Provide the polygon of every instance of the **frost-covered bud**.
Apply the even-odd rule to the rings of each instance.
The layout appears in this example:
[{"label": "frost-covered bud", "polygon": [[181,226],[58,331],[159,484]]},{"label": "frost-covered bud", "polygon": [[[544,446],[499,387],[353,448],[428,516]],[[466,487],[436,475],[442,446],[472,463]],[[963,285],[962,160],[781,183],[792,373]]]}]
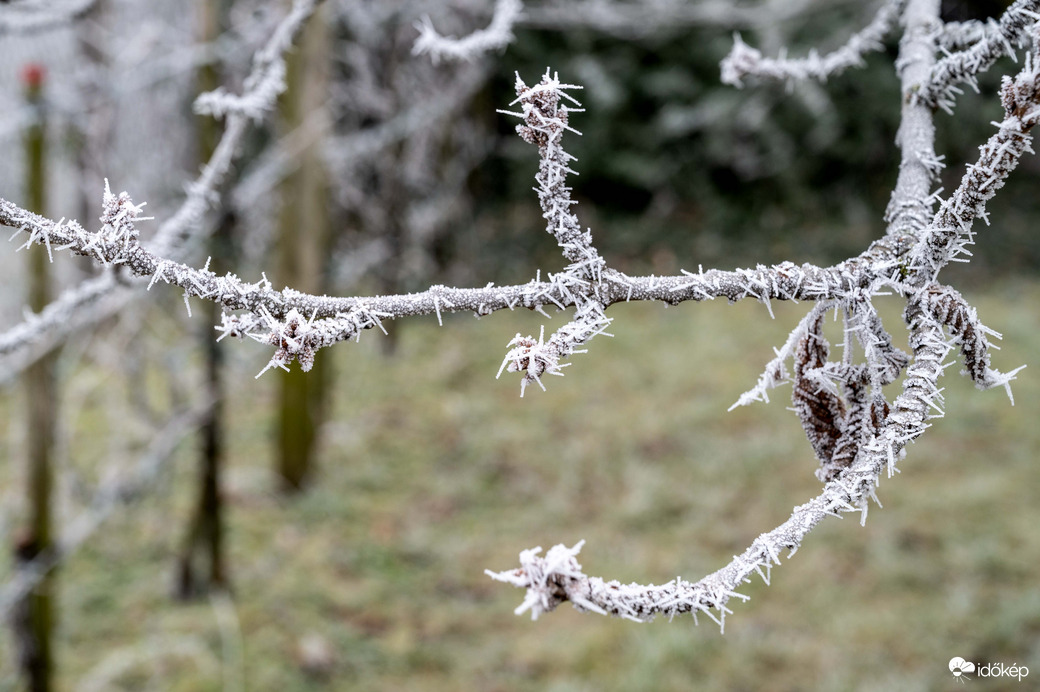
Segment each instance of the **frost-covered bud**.
[{"label": "frost-covered bud", "polygon": [[524,141],[542,147],[547,146],[550,140],[568,125],[568,110],[566,106],[560,106],[561,90],[568,85],[560,85],[558,78],[550,78],[548,71],[539,84],[529,88],[517,74],[515,87],[518,98],[522,105],[525,124],[516,125],[516,131]]},{"label": "frost-covered bud", "polygon": [[744,42],[738,32],[734,37],[734,43],[730,52],[723,60],[720,65],[722,83],[737,87],[743,87],[743,77],[754,72],[757,66],[762,60],[762,53]]},{"label": "frost-covered bud", "polygon": [[555,375],[562,375],[562,367],[559,362],[560,354],[552,342],[544,342],[544,326],[538,340],[529,336],[525,337],[518,333],[507,345],[511,348],[507,353],[499,370],[499,376],[503,369],[509,372],[525,372],[524,377],[521,383],[521,397],[531,382],[536,382],[544,391],[545,387],[541,379],[544,374]]},{"label": "frost-covered bud", "polygon": [[1040,98],[1040,75],[1032,64],[1036,59],[1031,54],[1027,54],[1027,67],[1013,79],[1007,76],[1002,77],[1001,86],[1001,101],[1007,115],[1019,118],[1023,121],[1023,128],[1029,128],[1035,125],[1040,116],[1038,112],[1037,103]]},{"label": "frost-covered bud", "polygon": [[529,336],[525,337],[519,333],[507,344],[510,348],[507,354],[505,363],[507,372],[514,372],[527,371],[531,365],[531,353],[539,344],[534,338]]},{"label": "frost-covered bud", "polygon": [[294,359],[299,361],[301,368],[304,372],[310,371],[313,367],[316,349],[320,347],[320,341],[317,332],[305,318],[294,308],[289,311],[279,329],[272,331],[268,337],[270,343],[278,347],[278,351],[273,356],[272,363],[281,367],[287,367]]},{"label": "frost-covered bud", "polygon": [[103,225],[100,234],[107,240],[120,240],[127,242],[138,239],[139,234],[134,224],[146,204],[134,205],[130,196],[125,190],[116,195],[111,192],[109,182],[106,178],[103,199],[103,210],[99,219]]}]

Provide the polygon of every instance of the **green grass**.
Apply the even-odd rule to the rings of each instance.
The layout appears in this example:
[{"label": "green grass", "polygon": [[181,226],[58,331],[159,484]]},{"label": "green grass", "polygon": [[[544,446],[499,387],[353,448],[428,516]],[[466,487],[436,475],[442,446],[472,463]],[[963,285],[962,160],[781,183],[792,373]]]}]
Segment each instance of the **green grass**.
[{"label": "green grass", "polygon": [[[122,664],[103,689],[220,690],[239,646],[248,690],[805,690],[960,690],[945,666],[951,657],[1026,665],[1040,678],[1040,425],[1040,309],[1040,285],[1021,282],[972,296],[985,323],[1006,335],[994,364],[1003,369],[1030,363],[1016,384],[1014,409],[1001,391],[978,392],[951,367],[945,380],[948,415],[909,450],[898,477],[884,480],[865,528],[852,516],[820,525],[795,557],[773,570],[773,584],[748,584],[749,603],[735,603],[724,634],[705,618],[637,624],[575,612],[567,605],[535,622],[512,614],[524,594],[485,577],[482,570],[513,568],[520,549],[588,540],[580,559],[588,574],[646,583],[702,576],[723,564],[819,490],[812,453],[788,404],[789,388],[778,390],[771,403],[725,412],[755,378],[808,306],[774,304],[776,321],[758,303],[611,307],[613,339],[597,338],[566,372],[520,399],[516,375],[493,379],[508,341],[518,331],[538,334],[539,315],[513,313],[404,324],[396,357],[382,357],[376,333],[320,354],[335,359],[334,400],[317,481],[306,494],[291,500],[274,495],[268,444],[274,377],[251,378],[266,356],[251,342],[231,345],[247,359],[233,388],[228,480],[230,566],[241,639],[221,634],[216,610],[208,601],[185,606],[170,602],[173,559],[192,498],[193,459],[185,444],[175,473],[155,496],[119,514],[61,569],[61,689],[70,689]],[[99,403],[80,416],[75,438],[85,457],[103,459],[118,428],[97,415]],[[331,654],[331,668],[308,673],[299,649],[306,638],[320,638]],[[999,681],[975,680],[976,689],[1029,689]],[[893,331],[901,325],[894,301],[884,314]]]}]

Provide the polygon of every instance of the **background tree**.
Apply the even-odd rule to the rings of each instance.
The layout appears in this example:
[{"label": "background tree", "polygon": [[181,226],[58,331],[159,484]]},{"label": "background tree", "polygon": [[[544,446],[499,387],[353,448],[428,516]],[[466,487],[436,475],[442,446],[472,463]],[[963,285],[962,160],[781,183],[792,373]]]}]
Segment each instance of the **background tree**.
[{"label": "background tree", "polygon": [[[224,524],[221,491],[221,472],[225,455],[225,422],[223,412],[224,387],[223,380],[223,347],[214,341],[208,331],[203,330],[200,339],[205,359],[205,392],[211,403],[200,431],[199,493],[195,512],[191,519],[178,563],[176,593],[179,598],[188,599],[212,588],[223,589],[229,586],[224,553]],[[210,262],[216,271],[228,271],[235,263],[233,214],[226,211],[216,223],[216,228],[208,244]],[[229,3],[219,0],[203,0],[197,4],[200,39],[203,43],[214,44],[226,28]],[[218,124],[208,117],[200,117],[198,123],[199,160],[205,162],[212,158],[221,138]],[[214,91],[222,86],[221,76],[215,65],[207,64],[200,68],[197,76],[200,94]],[[206,317],[214,321],[219,317],[211,303],[206,305]]]},{"label": "background tree", "polygon": [[[326,293],[327,260],[330,243],[329,205],[324,168],[318,143],[313,141],[299,153],[295,170],[286,177],[281,186],[281,207],[278,219],[279,226],[276,247],[278,253],[276,281],[309,293]],[[278,472],[286,490],[299,490],[310,475],[319,443],[318,432],[324,418],[325,396],[329,371],[324,361],[316,361],[312,376],[308,377],[300,371],[281,373],[276,435]],[[319,13],[304,30],[299,51],[287,59],[286,72],[287,87],[280,101],[281,126],[288,132],[299,130],[307,120],[324,116],[328,90],[328,27],[323,13]]]}]

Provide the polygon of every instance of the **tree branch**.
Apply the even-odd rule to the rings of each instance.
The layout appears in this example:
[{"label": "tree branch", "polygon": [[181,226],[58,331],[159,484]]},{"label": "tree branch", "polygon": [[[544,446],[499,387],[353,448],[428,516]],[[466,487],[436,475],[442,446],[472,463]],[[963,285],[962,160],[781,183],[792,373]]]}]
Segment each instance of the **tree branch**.
[{"label": "tree branch", "polygon": [[886,0],[873,19],[864,29],[854,35],[841,47],[823,56],[812,49],[806,58],[799,59],[777,58],[764,58],[760,52],[744,43],[739,34],[734,34],[734,44],[730,52],[721,62],[721,82],[741,88],[745,77],[751,76],[763,79],[782,81],[818,80],[825,83],[829,77],[840,74],[851,67],[860,67],[864,65],[864,54],[881,50],[883,40],[893,27],[907,0]]},{"label": "tree branch", "polygon": [[978,92],[977,75],[987,70],[999,59],[1005,56],[1014,57],[1016,49],[1020,48],[1029,28],[1040,18],[1040,0],[1017,0],[1002,15],[995,31],[986,31],[983,38],[975,42],[969,47],[948,56],[936,64],[925,81],[921,82],[913,98],[932,107],[939,107],[951,114],[958,94],[963,92],[956,85],[966,83]]},{"label": "tree branch", "polygon": [[435,63],[442,59],[469,61],[482,54],[494,50],[504,49],[514,38],[512,31],[523,10],[523,2],[519,0],[496,0],[494,13],[490,23],[485,29],[479,30],[459,39],[439,35],[428,16],[424,16],[415,26],[419,33],[412,50],[413,54],[418,55],[428,54]]}]

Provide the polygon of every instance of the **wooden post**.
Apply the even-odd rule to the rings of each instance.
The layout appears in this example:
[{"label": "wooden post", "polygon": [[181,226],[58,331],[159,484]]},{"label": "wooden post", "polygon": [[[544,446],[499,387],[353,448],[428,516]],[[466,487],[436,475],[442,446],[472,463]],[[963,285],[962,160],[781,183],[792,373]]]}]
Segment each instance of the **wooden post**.
[{"label": "wooden post", "polygon": [[[28,403],[28,480],[27,495],[30,506],[29,525],[15,546],[16,560],[24,566],[53,548],[51,496],[53,477],[52,461],[57,413],[57,397],[55,375],[56,353],[50,353],[28,368],[25,375]],[[52,570],[25,598],[18,609],[15,625],[21,663],[29,691],[44,692],[52,689],[54,664],[52,639],[55,619],[54,574]],[[24,136],[27,208],[37,213],[46,215],[46,129],[43,87],[46,73],[41,65],[29,64],[22,72],[26,100],[33,107],[36,117]],[[47,249],[39,244],[28,249],[29,307],[34,312],[40,312],[51,300],[49,261]]]},{"label": "wooden post", "polygon": [[[324,294],[329,231],[327,188],[319,144],[312,144],[300,156],[298,167],[282,184],[277,249],[278,255],[276,282],[307,292]],[[329,375],[328,360],[318,353],[313,369],[305,374],[295,364],[289,373],[278,372],[280,388],[276,429],[276,463],[283,490],[291,492],[301,489],[312,472],[317,440],[317,432],[323,419],[326,382]],[[304,28],[298,50],[287,55],[287,90],[280,99],[279,108],[284,131],[290,131],[302,125],[308,115],[323,107],[327,97],[328,71],[328,32],[323,13],[320,9]]]}]

